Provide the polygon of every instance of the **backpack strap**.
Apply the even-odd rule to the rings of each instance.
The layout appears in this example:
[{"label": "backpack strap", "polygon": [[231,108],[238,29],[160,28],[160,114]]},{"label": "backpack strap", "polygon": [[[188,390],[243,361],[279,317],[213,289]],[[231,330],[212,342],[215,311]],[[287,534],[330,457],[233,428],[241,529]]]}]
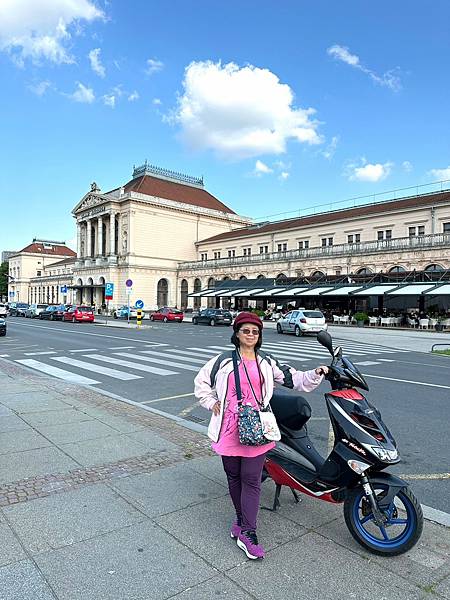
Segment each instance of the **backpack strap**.
[{"label": "backpack strap", "polygon": [[221,364],[225,359],[229,359],[232,360],[233,352],[231,349],[230,351],[226,351],[220,354],[217,358],[215,362],[211,371],[210,378],[211,387],[214,387],[218,370],[219,370]]}]

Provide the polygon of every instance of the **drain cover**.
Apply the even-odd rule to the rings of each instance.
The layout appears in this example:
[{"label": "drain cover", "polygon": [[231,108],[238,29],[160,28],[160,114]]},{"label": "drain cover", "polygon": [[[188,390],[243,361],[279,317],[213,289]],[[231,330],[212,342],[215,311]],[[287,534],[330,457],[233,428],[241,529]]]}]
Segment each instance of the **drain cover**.
[{"label": "drain cover", "polygon": [[187,420],[197,423],[204,423],[205,421],[205,419],[198,417],[194,415],[187,415],[189,416],[185,416],[184,419]]}]

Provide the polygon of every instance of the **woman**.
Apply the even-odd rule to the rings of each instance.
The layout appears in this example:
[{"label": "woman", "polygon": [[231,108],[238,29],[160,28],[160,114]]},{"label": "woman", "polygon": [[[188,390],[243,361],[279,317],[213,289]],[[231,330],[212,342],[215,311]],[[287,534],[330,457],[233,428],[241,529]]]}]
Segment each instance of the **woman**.
[{"label": "woman", "polygon": [[[231,528],[231,537],[237,540],[237,545],[252,559],[262,559],[265,553],[256,536],[257,520],[261,487],[261,476],[266,453],[276,445],[272,442],[259,446],[247,446],[240,444],[238,430],[238,405],[231,350],[213,358],[202,367],[195,379],[195,394],[201,405],[212,411],[207,435],[213,440],[212,449],[221,456],[229,487],[229,491],[236,513],[236,519]],[[310,371],[300,372],[287,365],[282,366],[271,356],[259,351],[262,343],[263,322],[256,314],[242,311],[236,318],[233,325],[234,332],[231,340],[237,350],[242,399],[246,403],[250,403],[257,409],[267,406],[272,396],[275,382],[300,391],[311,391],[319,385],[329,369],[324,365]]]}]

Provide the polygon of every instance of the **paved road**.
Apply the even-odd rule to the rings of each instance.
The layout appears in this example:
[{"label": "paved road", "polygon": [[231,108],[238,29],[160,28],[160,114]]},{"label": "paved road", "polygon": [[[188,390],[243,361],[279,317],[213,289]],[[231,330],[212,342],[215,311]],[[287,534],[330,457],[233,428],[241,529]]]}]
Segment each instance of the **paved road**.
[{"label": "paved road", "polygon": [[[91,386],[199,424],[207,424],[208,413],[198,405],[192,393],[192,382],[196,372],[207,359],[230,347],[230,328],[157,323],[144,330],[109,328],[85,324],[57,323],[10,318],[8,322],[8,337],[0,339],[0,356],[55,377]],[[342,339],[345,351],[366,375],[371,389],[368,397],[378,407],[397,440],[403,461],[395,470],[412,478],[415,491],[424,504],[450,513],[450,479],[431,479],[449,470],[448,427],[450,408],[450,362],[448,358],[394,348],[378,344]],[[304,370],[329,362],[329,354],[311,337],[298,339],[291,336],[280,336],[272,328],[264,331],[264,349],[273,353],[282,361]],[[320,451],[325,454],[329,441],[329,427],[323,396],[327,383],[307,397],[314,410],[310,430]]]}]

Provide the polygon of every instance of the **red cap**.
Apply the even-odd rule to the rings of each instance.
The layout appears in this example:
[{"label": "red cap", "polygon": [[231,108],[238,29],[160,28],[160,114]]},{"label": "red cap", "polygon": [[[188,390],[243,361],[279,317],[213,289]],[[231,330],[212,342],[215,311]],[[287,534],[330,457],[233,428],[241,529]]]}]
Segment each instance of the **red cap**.
[{"label": "red cap", "polygon": [[236,331],[245,323],[253,324],[259,327],[261,331],[263,327],[263,323],[259,316],[254,313],[248,312],[241,312],[235,319],[233,326],[234,331]]}]

